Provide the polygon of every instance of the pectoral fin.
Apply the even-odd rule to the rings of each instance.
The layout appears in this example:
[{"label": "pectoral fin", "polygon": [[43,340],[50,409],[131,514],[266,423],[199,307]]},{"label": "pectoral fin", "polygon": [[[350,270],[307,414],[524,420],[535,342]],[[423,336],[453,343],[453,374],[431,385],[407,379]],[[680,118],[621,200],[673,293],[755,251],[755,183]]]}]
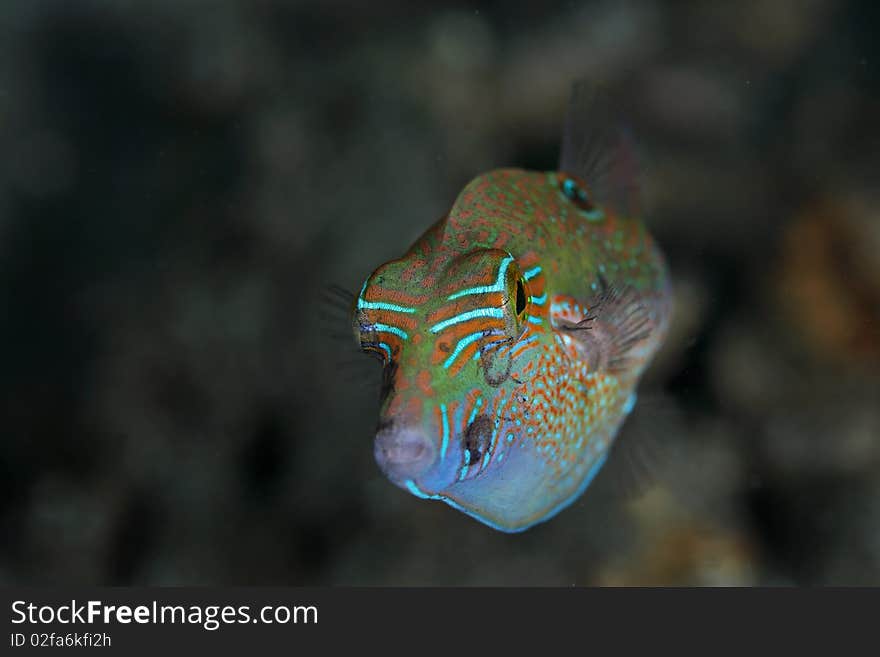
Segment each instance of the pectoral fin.
[{"label": "pectoral fin", "polygon": [[588,355],[592,370],[605,370],[616,374],[628,370],[646,358],[647,346],[656,327],[653,316],[643,298],[635,288],[629,285],[617,286],[600,278],[599,292],[591,303],[587,305],[588,313],[577,323],[562,323],[560,328],[566,331],[572,338],[581,342]]}]

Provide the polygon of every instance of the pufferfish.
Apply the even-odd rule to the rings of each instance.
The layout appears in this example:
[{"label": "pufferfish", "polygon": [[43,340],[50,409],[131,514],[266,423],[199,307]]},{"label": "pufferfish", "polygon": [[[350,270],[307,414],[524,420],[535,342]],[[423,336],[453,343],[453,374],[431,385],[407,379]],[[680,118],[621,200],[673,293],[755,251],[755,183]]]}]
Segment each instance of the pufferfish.
[{"label": "pufferfish", "polygon": [[401,258],[382,264],[367,278],[353,303],[353,328],[360,348],[383,361],[383,392],[373,455],[390,481],[420,498],[440,500],[497,530],[518,533],[552,517],[583,494],[605,461],[620,426],[635,405],[637,382],[665,337],[671,310],[671,288],[664,258],[635,210],[632,151],[594,86],[576,83],[564,134],[559,171],[541,172],[510,168],[494,170],[475,178],[461,191],[447,215],[428,229]]}]

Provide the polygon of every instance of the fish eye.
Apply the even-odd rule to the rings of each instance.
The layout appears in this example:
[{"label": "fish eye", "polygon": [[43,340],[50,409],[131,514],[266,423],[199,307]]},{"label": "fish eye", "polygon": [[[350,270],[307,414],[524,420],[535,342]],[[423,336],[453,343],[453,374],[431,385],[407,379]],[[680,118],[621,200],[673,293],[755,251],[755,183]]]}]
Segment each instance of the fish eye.
[{"label": "fish eye", "polygon": [[580,209],[586,211],[592,211],[594,207],[586,190],[574,179],[566,176],[562,178],[561,183],[562,192],[566,198]]},{"label": "fish eye", "polygon": [[515,308],[515,313],[521,321],[526,308],[526,298],[523,280],[519,278],[516,283]]},{"label": "fish eye", "polygon": [[388,344],[381,342],[377,333],[373,325],[363,321],[356,315],[353,327],[354,333],[358,348],[364,353],[376,359],[384,366],[388,365],[392,360],[393,353],[391,348]]}]

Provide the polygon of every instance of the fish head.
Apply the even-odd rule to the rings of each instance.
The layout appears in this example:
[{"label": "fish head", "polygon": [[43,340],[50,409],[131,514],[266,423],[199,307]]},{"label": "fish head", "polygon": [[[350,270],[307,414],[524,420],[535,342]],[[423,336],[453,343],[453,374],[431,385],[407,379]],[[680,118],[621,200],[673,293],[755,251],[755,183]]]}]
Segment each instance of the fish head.
[{"label": "fish head", "polygon": [[384,382],[379,421],[374,442],[374,455],[381,470],[394,483],[421,497],[441,499],[455,505],[456,493],[491,469],[501,467],[500,453],[525,430],[525,424],[510,412],[511,404],[525,383],[517,378],[513,364],[522,369],[530,357],[530,349],[544,339],[546,322],[541,317],[547,296],[538,288],[540,267],[524,268],[514,255],[502,249],[478,248],[449,257],[441,266],[412,256],[382,265],[366,281],[357,300],[354,315],[354,329],[362,350],[378,355],[384,366]]}]

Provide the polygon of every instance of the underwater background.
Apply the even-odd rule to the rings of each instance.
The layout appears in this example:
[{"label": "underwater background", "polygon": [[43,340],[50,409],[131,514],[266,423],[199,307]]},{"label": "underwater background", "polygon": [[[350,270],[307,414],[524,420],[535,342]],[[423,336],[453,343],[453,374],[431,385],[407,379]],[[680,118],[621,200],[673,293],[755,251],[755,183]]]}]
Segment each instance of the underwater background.
[{"label": "underwater background", "polygon": [[[878,5],[821,0],[725,3],[583,2],[130,1],[6,0],[0,8],[0,584],[547,585],[880,585],[880,172]],[[646,222],[668,257],[677,294],[674,323],[607,464],[582,498],[553,519],[520,535],[500,534],[439,503],[421,501],[388,483],[372,459],[380,374],[375,363],[329,333],[351,332],[321,320],[321,292],[329,283],[355,290],[379,263],[399,255],[446,211],[471,177],[497,166],[555,170],[565,107],[573,80],[601,79],[637,109],[630,119],[645,162]]]}]

